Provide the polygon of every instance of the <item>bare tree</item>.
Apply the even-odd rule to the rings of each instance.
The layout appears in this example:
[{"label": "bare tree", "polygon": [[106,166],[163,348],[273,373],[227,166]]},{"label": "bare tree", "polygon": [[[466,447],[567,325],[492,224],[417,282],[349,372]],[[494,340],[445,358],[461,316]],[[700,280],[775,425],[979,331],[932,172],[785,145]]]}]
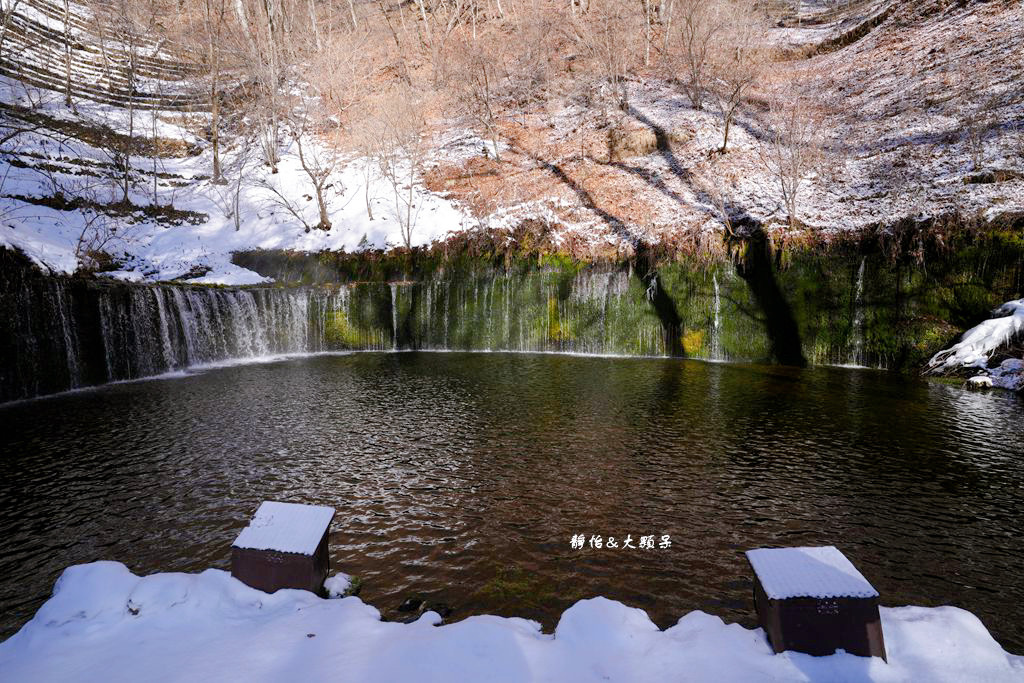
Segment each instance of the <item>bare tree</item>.
[{"label": "bare tree", "polygon": [[[260,144],[265,161],[273,173],[277,173],[279,161],[280,121],[282,110],[282,91],[286,82],[287,61],[286,28],[288,14],[286,0],[236,0],[236,15],[239,20],[238,30],[244,35],[244,41],[237,41],[246,48],[244,59],[249,78],[254,87],[251,99],[251,115],[258,128]],[[246,6],[248,1],[252,2],[253,7]]]},{"label": "bare tree", "polygon": [[366,106],[355,118],[355,122],[350,132],[350,141],[361,156],[358,162],[360,173],[363,183],[363,196],[368,219],[372,221],[374,217],[372,204],[375,198],[375,181],[380,178],[380,172],[378,164],[375,159],[375,153],[377,149],[377,138],[380,127],[373,118],[376,112],[376,107]]},{"label": "bare tree", "polygon": [[103,48],[105,57],[112,65],[110,69],[110,84],[112,89],[117,81],[123,85],[122,108],[126,118],[122,123],[119,116],[113,113],[102,139],[101,149],[108,157],[118,172],[121,198],[119,202],[126,206],[131,204],[131,190],[134,183],[132,157],[140,148],[135,137],[135,128],[140,65],[144,43],[149,35],[154,33],[158,9],[155,2],[145,2],[137,3],[130,0],[117,0],[111,3],[97,6],[93,14],[102,45],[109,42],[115,46],[116,51],[112,56]]},{"label": "bare tree", "polygon": [[223,55],[225,51],[222,46],[226,31],[228,15],[228,0],[203,0],[203,18],[206,37],[206,57],[208,62],[210,86],[209,90],[210,120],[210,135],[212,162],[212,184],[220,184],[225,182],[222,175],[220,152],[221,102],[222,95],[221,88]]},{"label": "bare tree", "polygon": [[458,80],[461,84],[458,95],[462,107],[474,124],[482,128],[484,133],[492,142],[495,159],[500,162],[498,97],[502,85],[500,81],[499,60],[492,41],[486,40],[481,43],[469,43],[464,46],[464,61]]},{"label": "bare tree", "polygon": [[656,10],[654,5],[651,0],[641,0],[640,5],[643,15],[644,66],[649,66],[651,59],[651,47],[653,39],[654,24],[656,20],[655,14]]},{"label": "bare tree", "polygon": [[766,140],[758,148],[760,159],[777,183],[788,218],[789,227],[794,230],[798,224],[798,201],[800,192],[808,177],[817,167],[822,155],[822,137],[823,117],[808,98],[792,97],[787,99],[775,92],[771,97],[769,127]]},{"label": "bare tree", "polygon": [[2,18],[0,18],[0,56],[2,56],[3,47],[10,27],[11,21],[17,11],[22,0],[4,0],[0,5],[0,9],[2,9]]},{"label": "bare tree", "polygon": [[605,81],[606,91],[619,109],[625,110],[628,106],[627,76],[634,51],[630,38],[638,33],[635,26],[636,14],[623,0],[608,0],[592,8],[584,15],[579,15],[571,25],[578,43],[590,57]]},{"label": "bare tree", "polygon": [[703,109],[705,95],[708,90],[711,76],[710,69],[715,42],[727,24],[718,0],[680,0],[677,32],[679,43],[681,77],[679,83],[695,109]]},{"label": "bare tree", "polygon": [[418,214],[417,197],[415,189],[418,170],[426,150],[422,138],[425,128],[425,122],[416,93],[405,85],[383,95],[377,104],[374,120],[377,129],[370,141],[370,155],[377,166],[381,176],[391,188],[392,197],[391,208],[393,217],[398,221],[404,246],[411,249],[414,229]]},{"label": "bare tree", "polygon": [[71,26],[71,17],[70,0],[63,0],[64,15],[63,17],[64,29],[63,33],[65,58],[65,105],[70,108],[73,108],[72,93],[72,49]]},{"label": "bare tree", "polygon": [[720,151],[725,154],[728,146],[730,129],[736,114],[751,87],[759,80],[767,60],[763,40],[766,29],[763,18],[749,3],[734,1],[724,5],[728,11],[728,21],[712,57],[711,69],[715,80],[709,91],[723,119],[723,143]]},{"label": "bare tree", "polygon": [[[327,191],[333,189],[338,193],[343,191],[339,180],[331,180],[339,161],[335,138],[337,134],[336,126],[329,128],[318,127],[313,120],[315,103],[312,98],[304,97],[304,102],[295,108],[290,119],[290,131],[296,148],[300,166],[310,181],[318,207],[318,222],[314,227],[326,231],[332,229],[329,215]],[[320,117],[321,125],[332,126],[329,120]],[[318,134],[322,139],[315,139]]]}]

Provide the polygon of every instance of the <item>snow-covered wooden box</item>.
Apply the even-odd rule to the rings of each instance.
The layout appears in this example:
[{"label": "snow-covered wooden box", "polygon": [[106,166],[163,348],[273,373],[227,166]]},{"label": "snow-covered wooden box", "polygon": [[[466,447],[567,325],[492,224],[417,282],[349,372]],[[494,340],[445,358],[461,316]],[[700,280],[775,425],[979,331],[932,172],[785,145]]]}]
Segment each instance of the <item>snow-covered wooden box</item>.
[{"label": "snow-covered wooden box", "polygon": [[833,654],[838,648],[855,655],[886,657],[878,606],[878,593],[845,556],[833,546],[749,550],[746,554],[755,574],[754,597],[759,621],[776,653],[789,650],[820,656]]},{"label": "snow-covered wooden box", "polygon": [[265,501],[260,506],[247,527],[243,529],[232,545],[231,574],[251,587],[271,593],[282,588],[305,589],[319,594],[329,571],[328,531],[335,512],[332,507]]}]

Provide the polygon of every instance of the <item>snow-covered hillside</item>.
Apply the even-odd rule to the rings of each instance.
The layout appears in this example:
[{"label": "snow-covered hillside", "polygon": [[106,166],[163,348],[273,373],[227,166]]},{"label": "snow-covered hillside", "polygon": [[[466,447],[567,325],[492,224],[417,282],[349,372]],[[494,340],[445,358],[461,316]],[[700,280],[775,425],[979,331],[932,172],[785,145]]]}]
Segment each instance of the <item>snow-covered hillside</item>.
[{"label": "snow-covered hillside", "polygon": [[[245,135],[224,136],[224,185],[211,182],[210,116],[199,72],[163,44],[143,45],[144,67],[126,83],[123,64],[114,69],[97,57],[90,13],[74,2],[65,28],[62,6],[49,0],[4,1],[13,19],[0,54],[0,243],[19,248],[50,270],[69,273],[84,265],[120,278],[242,284],[264,279],[231,263],[231,252],[250,249],[333,250],[386,249],[404,244],[402,225],[412,223],[411,245],[426,245],[465,229],[505,230],[529,219],[552,227],[555,242],[580,255],[627,252],[636,240],[707,244],[717,240],[732,219],[755,220],[774,230],[790,229],[778,179],[765,159],[774,120],[767,103],[780,91],[807,104],[823,154],[803,178],[797,203],[797,231],[830,234],[901,221],[956,216],[968,222],[1003,219],[1024,213],[1024,19],[1016,3],[879,2],[810,3],[769,31],[768,43],[784,47],[785,59],[775,62],[737,115],[726,154],[720,154],[723,116],[713,108],[695,109],[663,68],[627,74],[628,110],[611,114],[579,94],[551,92],[544,104],[497,120],[501,161],[462,116],[441,111],[424,137],[425,155],[403,182],[389,183],[374,163],[355,151],[339,154],[325,191],[331,230],[306,229],[319,221],[311,180],[300,164],[294,135],[281,135],[279,172],[272,173]],[[615,134],[649,140],[619,157],[608,151]],[[67,32],[75,37],[69,80],[61,39]],[[327,153],[326,146],[304,132],[305,147]],[[118,148],[116,134],[135,136]],[[252,123],[244,118],[233,125],[244,131]]]},{"label": "snow-covered hillside", "polygon": [[[77,53],[72,66],[72,106],[65,103],[61,41],[34,40],[32,31],[45,29],[58,37],[64,34],[63,14],[47,0],[29,0],[13,4],[5,0],[4,8],[13,8],[11,25],[0,56],[0,168],[0,244],[20,248],[43,268],[70,274],[90,260],[90,251],[114,263],[99,263],[109,276],[132,280],[187,280],[198,283],[253,284],[265,278],[230,263],[231,252],[250,249],[333,250],[383,249],[403,245],[402,221],[412,223],[412,245],[428,244],[467,226],[467,216],[451,202],[422,188],[413,176],[412,210],[406,215],[407,192],[390,184],[370,160],[353,155],[336,160],[327,194],[332,230],[307,230],[318,221],[309,176],[301,168],[294,141],[283,135],[277,172],[273,174],[240,135],[221,154],[226,183],[211,183],[212,152],[202,134],[210,119],[201,98],[183,90],[169,61],[157,62],[159,45],[148,53],[155,65],[127,86],[114,69],[109,79],[90,61]],[[91,24],[87,11],[73,3],[69,30],[87,57]],[[478,137],[456,131],[438,142],[457,153],[462,145],[478,146]],[[123,155],[130,165],[126,206]],[[307,136],[307,149],[320,143]]]},{"label": "snow-covered hillside", "polygon": [[[456,195],[470,201],[473,192],[487,192],[498,206],[531,199],[531,206],[545,205],[567,225],[583,225],[612,239],[625,228],[638,235],[674,242],[723,232],[723,208],[734,217],[751,217],[774,229],[786,229],[787,215],[776,176],[766,167],[764,149],[778,120],[768,108],[772,97],[797,98],[823,153],[798,190],[797,215],[807,232],[826,235],[910,220],[958,216],[966,221],[983,221],[1024,213],[1024,31],[1024,15],[1018,3],[859,2],[827,21],[771,28],[768,40],[801,52],[772,65],[733,125],[727,154],[717,153],[723,142],[722,115],[713,106],[697,111],[676,85],[657,74],[640,74],[628,83],[629,110],[610,117],[592,106],[570,102],[521,125],[509,125],[504,130],[512,142],[505,171],[477,160],[474,182],[450,181]],[[651,139],[646,148],[616,160],[608,157],[608,126]],[[816,52],[819,47],[848,35],[849,44]],[[497,175],[492,181],[479,177],[481,169]],[[454,167],[451,176],[467,175]]]},{"label": "snow-covered hillside", "polygon": [[[202,151],[195,156],[131,157],[133,182],[129,194],[132,208],[119,215],[74,207],[56,208],[50,199],[55,195],[86,197],[98,205],[118,204],[122,194],[111,154],[64,132],[59,122],[72,120],[78,125],[126,129],[125,110],[87,102],[77,104],[77,115],[66,111],[55,93],[22,94],[23,85],[6,79],[0,83],[0,98],[25,106],[30,97],[42,97],[44,104],[32,110],[37,119],[41,110],[53,123],[17,136],[16,147],[5,149],[0,204],[0,242],[21,249],[40,265],[56,272],[72,273],[79,267],[90,244],[116,258],[117,266],[107,274],[121,279],[158,281],[184,279],[197,283],[250,284],[264,281],[260,275],[231,264],[231,252],[254,249],[329,250],[383,249],[403,244],[392,188],[366,159],[354,158],[340,163],[328,192],[332,230],[308,230],[285,204],[301,212],[309,223],[316,224],[317,206],[293,148],[282,147],[278,173],[273,174],[247,150],[229,147],[222,156],[231,178],[226,184],[210,183],[211,154],[191,131],[198,113],[187,117],[171,112],[135,113],[135,128],[157,128],[159,137],[186,141]],[[413,245],[427,244],[465,226],[467,218],[451,201],[415,187]],[[146,210],[153,205],[174,208],[154,216]],[[368,200],[374,217],[367,214]]]}]

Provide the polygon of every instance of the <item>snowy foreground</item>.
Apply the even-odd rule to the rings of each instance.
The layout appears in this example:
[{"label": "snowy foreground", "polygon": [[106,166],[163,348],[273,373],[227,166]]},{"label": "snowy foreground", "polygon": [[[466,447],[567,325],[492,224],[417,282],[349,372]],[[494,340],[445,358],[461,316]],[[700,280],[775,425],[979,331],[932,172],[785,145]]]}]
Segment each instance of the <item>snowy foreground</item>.
[{"label": "snowy foreground", "polygon": [[354,597],[326,601],[305,591],[285,590],[270,595],[248,588],[223,571],[210,569],[199,574],[164,573],[139,578],[118,562],[98,562],[69,568],[57,582],[53,596],[21,631],[0,645],[0,679],[7,681],[187,681],[210,680],[255,681],[676,681],[1024,681],[1024,658],[1005,653],[975,616],[956,608],[883,608],[881,612],[889,663],[842,654],[819,658],[789,653],[773,655],[761,631],[725,624],[718,618],[695,610],[661,632],[641,610],[602,598],[579,601],[562,615],[554,635],[542,634],[538,623],[516,618],[478,616],[445,626],[433,611],[410,625],[381,621],[377,610]]}]

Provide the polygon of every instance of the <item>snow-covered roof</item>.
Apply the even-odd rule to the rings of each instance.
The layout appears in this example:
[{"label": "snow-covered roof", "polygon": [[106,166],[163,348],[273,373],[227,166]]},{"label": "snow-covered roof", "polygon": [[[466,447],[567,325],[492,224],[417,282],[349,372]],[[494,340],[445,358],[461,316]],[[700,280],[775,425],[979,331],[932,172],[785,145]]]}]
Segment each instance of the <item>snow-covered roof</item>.
[{"label": "snow-covered roof", "polygon": [[250,523],[239,535],[232,547],[261,550],[265,550],[312,555],[336,513],[332,507],[268,501],[264,501],[260,506]]},{"label": "snow-covered roof", "polygon": [[745,553],[769,599],[786,599],[798,597],[824,598],[843,597],[867,598],[877,597],[878,593],[846,557],[835,546],[823,546],[749,550]]}]

